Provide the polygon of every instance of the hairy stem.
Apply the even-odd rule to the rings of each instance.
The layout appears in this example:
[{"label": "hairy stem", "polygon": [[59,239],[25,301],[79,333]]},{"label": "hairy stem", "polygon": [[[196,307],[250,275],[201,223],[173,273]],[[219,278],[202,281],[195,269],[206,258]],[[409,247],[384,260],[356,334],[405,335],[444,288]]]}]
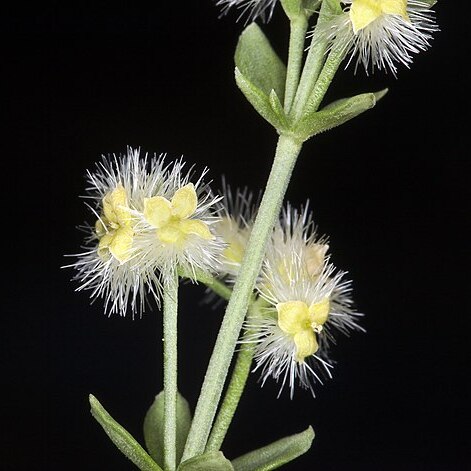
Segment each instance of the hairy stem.
[{"label": "hairy stem", "polygon": [[164,278],[163,301],[163,324],[164,346],[164,467],[165,471],[174,471],[176,468],[176,418],[177,396],[177,323],[178,301],[178,276],[176,270],[172,270],[172,272],[167,274]]},{"label": "hairy stem", "polygon": [[303,145],[289,136],[280,135],[274,161],[267,184],[241,266],[239,275],[230,298],[208,367],[197,404],[194,417],[184,451],[183,461],[203,452],[205,448],[237,341],[251,297],[256,279],[261,267],[267,242],[279,214],[285,193],[297,158]]},{"label": "hairy stem", "polygon": [[308,26],[308,21],[305,14],[301,14],[290,20],[290,38],[288,56],[287,74],[284,101],[284,107],[286,114],[290,111],[299,82],[299,79],[302,66],[306,34]]}]

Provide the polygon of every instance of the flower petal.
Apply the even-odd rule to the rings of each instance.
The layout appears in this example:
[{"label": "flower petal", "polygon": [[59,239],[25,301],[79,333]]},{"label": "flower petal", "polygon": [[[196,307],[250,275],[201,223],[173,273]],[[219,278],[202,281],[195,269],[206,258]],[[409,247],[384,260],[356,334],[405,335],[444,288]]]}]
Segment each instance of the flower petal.
[{"label": "flower petal", "polygon": [[157,236],[161,242],[167,245],[182,245],[186,238],[186,234],[182,231],[179,224],[171,223],[159,228],[156,232]]},{"label": "flower petal", "polygon": [[109,245],[109,249],[111,253],[120,263],[124,263],[130,258],[133,241],[134,231],[129,227],[121,227],[115,232]]},{"label": "flower petal", "polygon": [[323,325],[327,321],[330,308],[330,303],[329,298],[326,298],[321,301],[317,303],[313,304],[309,307],[309,313],[311,318],[311,322],[316,324],[316,326]]},{"label": "flower petal", "polygon": [[376,0],[353,0],[349,13],[355,35],[359,31],[363,29],[378,18],[383,13],[380,1]]},{"label": "flower petal", "polygon": [[188,219],[186,220],[182,220],[179,225],[181,231],[185,234],[193,234],[198,236],[206,240],[212,240],[215,238],[210,231],[208,226],[203,221],[197,220]]},{"label": "flower petal", "polygon": [[306,328],[306,322],[309,326],[309,312],[308,307],[303,301],[288,301],[290,302],[279,303],[275,306],[278,312],[278,325],[283,331],[289,334],[295,334]]},{"label": "flower petal", "polygon": [[156,196],[151,198],[146,198],[144,201],[144,217],[148,223],[158,229],[166,225],[169,221],[171,217],[172,210],[172,206],[170,202],[165,198],[160,196]]},{"label": "flower petal", "polygon": [[172,209],[172,214],[178,218],[185,219],[191,216],[196,211],[197,205],[197,195],[193,184],[189,183],[176,191],[171,201]]},{"label": "flower petal", "polygon": [[126,224],[130,219],[130,215],[126,191],[122,184],[120,184],[103,198],[103,211],[106,219],[113,223],[119,223]]},{"label": "flower petal", "polygon": [[315,335],[312,330],[308,329],[309,330],[303,330],[294,335],[293,339],[296,346],[296,360],[302,363],[306,357],[313,355],[318,350],[319,346]]}]

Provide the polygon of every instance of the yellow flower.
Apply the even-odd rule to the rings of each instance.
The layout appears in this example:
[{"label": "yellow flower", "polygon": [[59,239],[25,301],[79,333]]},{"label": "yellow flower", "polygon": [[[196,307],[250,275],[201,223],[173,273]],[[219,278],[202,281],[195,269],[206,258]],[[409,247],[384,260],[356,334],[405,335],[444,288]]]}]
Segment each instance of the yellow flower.
[{"label": "yellow flower", "polygon": [[353,0],[350,10],[350,17],[355,34],[366,27],[382,15],[397,15],[401,17],[406,21],[409,21],[409,17],[407,11],[407,0]]},{"label": "yellow flower", "polygon": [[276,308],[278,313],[278,324],[281,330],[287,334],[291,335],[296,347],[296,360],[302,363],[306,357],[313,355],[319,349],[316,334],[321,332],[324,325],[328,318],[330,306],[329,298],[326,298],[317,303],[314,303],[309,306],[304,302],[300,301],[290,301],[276,304]]},{"label": "yellow flower", "polygon": [[98,253],[101,258],[106,258],[109,253],[121,263],[125,263],[129,259],[133,242],[134,230],[133,231],[134,222],[130,210],[125,189],[121,183],[115,189],[106,194],[102,201],[103,207],[103,214],[95,225],[96,234],[99,238]]},{"label": "yellow flower", "polygon": [[195,235],[205,240],[213,240],[214,238],[209,229],[206,223],[200,220],[191,218],[196,212],[198,201],[194,185],[189,183],[176,191],[170,202],[167,198],[161,196],[157,196],[150,198],[146,198],[144,202],[144,217],[148,223],[156,229],[156,235],[163,244],[168,245],[175,245],[181,248],[185,243],[190,235]]}]

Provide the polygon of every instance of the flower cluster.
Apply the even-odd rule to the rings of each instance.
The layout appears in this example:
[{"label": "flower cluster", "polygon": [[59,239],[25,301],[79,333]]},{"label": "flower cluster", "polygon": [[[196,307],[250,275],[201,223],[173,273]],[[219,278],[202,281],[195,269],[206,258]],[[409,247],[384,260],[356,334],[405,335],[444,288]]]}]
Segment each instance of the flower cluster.
[{"label": "flower cluster", "polygon": [[149,158],[145,156],[141,158],[138,150],[129,149],[125,156],[104,157],[94,172],[88,172],[88,185],[86,198],[90,201],[88,205],[95,217],[95,224],[81,227],[87,233],[85,251],[77,255],[78,259],[72,266],[78,270],[75,278],[81,282],[78,290],[90,289],[92,299],[103,298],[106,312],[124,315],[130,305],[133,314],[143,311],[149,294],[160,304],[162,277],[177,267],[193,278],[196,270],[213,271],[217,269],[219,256],[224,247],[222,242],[213,232],[213,226],[218,221],[217,206],[220,198],[214,196],[203,180],[206,169],[195,183],[190,182],[193,171],[184,172],[185,163],[181,160],[167,166],[164,156]]},{"label": "flower cluster", "polygon": [[[355,71],[361,63],[366,72],[384,69],[396,74],[397,70],[396,63],[409,67],[413,60],[412,55],[428,48],[433,33],[438,30],[431,7],[434,2],[423,0],[346,0],[338,3],[341,12],[334,15],[320,25],[319,37],[324,38],[331,48],[338,45],[348,57],[347,65],[355,61]],[[222,6],[222,14],[226,13],[233,7],[242,11],[239,17],[245,16],[249,22],[259,18],[263,21],[269,21],[279,0],[217,0],[216,5]]]},{"label": "flower cluster", "polygon": [[[363,331],[357,321],[361,315],[352,309],[351,282],[345,279],[345,273],[335,269],[327,254],[329,248],[326,237],[318,237],[308,205],[299,211],[288,205],[274,229],[267,248],[262,271],[256,284],[260,308],[251,313],[245,324],[245,334],[241,342],[254,345],[255,371],[260,371],[262,384],[270,377],[281,383],[280,393],[287,384],[292,397],[296,383],[314,393],[314,385],[331,376],[330,351],[338,333],[347,335],[354,330]],[[232,280],[238,271],[252,226],[254,212],[246,190],[236,193],[235,200],[230,192],[226,193],[229,197],[224,216],[215,229],[228,244],[223,262],[226,269],[221,274],[224,280]]]}]

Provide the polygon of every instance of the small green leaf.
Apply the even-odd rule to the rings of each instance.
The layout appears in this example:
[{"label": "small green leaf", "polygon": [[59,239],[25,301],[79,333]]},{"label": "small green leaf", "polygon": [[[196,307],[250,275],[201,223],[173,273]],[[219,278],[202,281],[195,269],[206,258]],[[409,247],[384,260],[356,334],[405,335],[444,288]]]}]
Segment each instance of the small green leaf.
[{"label": "small green leaf", "polygon": [[97,420],[111,440],[124,455],[129,459],[142,471],[162,471],[162,468],[156,463],[152,459],[135,439],[119,424],[114,420],[95,397],[90,394],[89,399],[92,416]]},{"label": "small green leaf", "polygon": [[340,0],[323,0],[323,5],[324,7],[328,7],[328,10],[330,14],[341,14],[343,11]]},{"label": "small green leaf", "polygon": [[188,460],[184,462],[178,467],[178,471],[235,471],[230,461],[225,458],[222,452],[217,451],[215,452],[209,452],[202,455],[197,456]]},{"label": "small green leaf", "polygon": [[271,46],[269,41],[256,23],[251,23],[240,35],[236,49],[235,56],[235,64],[242,74],[255,86],[268,96],[272,89],[276,90],[277,95],[282,102],[284,98],[284,90],[286,78],[286,67]]},{"label": "small green leaf", "polygon": [[294,126],[293,132],[305,140],[315,135],[345,123],[360,114],[374,107],[377,101],[383,97],[387,93],[387,89],[376,93],[367,93],[348,98],[338,100],[328,105],[319,111],[308,113]]},{"label": "small green leaf", "polygon": [[273,126],[278,130],[283,129],[283,122],[281,122],[272,107],[269,97],[243,75],[240,70],[236,66],[235,73],[235,78],[238,86],[247,99],[259,114]]},{"label": "small green leaf", "polygon": [[437,0],[422,0],[422,2],[428,4],[430,8],[434,6],[437,2]]},{"label": "small green leaf", "polygon": [[272,109],[276,115],[278,119],[278,121],[283,124],[281,125],[284,127],[288,127],[288,121],[282,105],[277,95],[276,94],[275,90],[270,91],[269,100]]},{"label": "small green leaf", "polygon": [[314,432],[311,426],[305,431],[279,440],[269,445],[248,453],[232,461],[233,466],[235,471],[268,471],[276,469],[300,456],[310,449],[314,436]]},{"label": "small green leaf", "polygon": [[[164,446],[164,393],[162,390],[155,398],[153,403],[147,412],[144,421],[144,436],[146,447],[152,457],[159,465],[163,467]],[[185,398],[178,392],[176,411],[177,416],[176,431],[176,454],[177,464],[181,460],[187,436],[190,428],[192,418],[189,405]]]}]

